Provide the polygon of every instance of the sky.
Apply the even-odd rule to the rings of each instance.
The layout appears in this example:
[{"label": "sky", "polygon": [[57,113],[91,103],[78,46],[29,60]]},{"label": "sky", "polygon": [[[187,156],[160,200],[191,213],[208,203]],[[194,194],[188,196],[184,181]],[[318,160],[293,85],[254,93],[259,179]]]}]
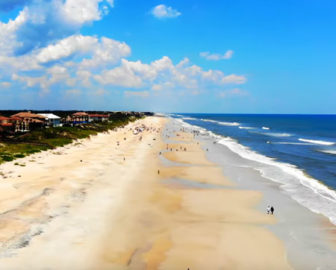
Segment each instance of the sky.
[{"label": "sky", "polygon": [[253,0],[158,0],[0,0],[0,109],[28,109],[51,110],[55,109],[98,110],[123,110],[194,113],[269,113],[336,114],[336,2],[332,0]]}]

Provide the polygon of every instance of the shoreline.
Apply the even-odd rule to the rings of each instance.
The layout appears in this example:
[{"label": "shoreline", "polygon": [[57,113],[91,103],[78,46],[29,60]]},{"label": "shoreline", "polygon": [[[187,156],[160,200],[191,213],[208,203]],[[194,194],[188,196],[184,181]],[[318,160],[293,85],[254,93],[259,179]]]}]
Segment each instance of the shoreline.
[{"label": "shoreline", "polygon": [[[176,269],[233,269],[283,269],[298,268],[299,264],[291,259],[292,249],[288,247],[288,239],[278,230],[284,223],[277,207],[275,216],[265,215],[263,205],[271,193],[267,189],[261,189],[257,179],[248,179],[252,173],[246,174],[248,182],[242,182],[240,173],[244,170],[233,169],[231,162],[238,158],[226,150],[226,154],[207,138],[199,137],[195,139],[191,133],[180,132],[181,125],[172,120],[161,117],[148,117],[106,134],[100,134],[79,144],[37,154],[34,161],[21,168],[8,163],[2,165],[16,177],[4,179],[0,186],[2,194],[0,209],[3,214],[0,223],[0,237],[3,243],[0,250],[0,267],[8,269],[70,269]],[[141,134],[133,135],[132,128],[143,124],[147,127]],[[304,253],[307,246],[303,246],[298,252]],[[30,260],[35,254],[40,254],[36,260]],[[61,249],[63,254],[54,254]],[[223,158],[227,159],[223,167]]]},{"label": "shoreline", "polygon": [[[278,220],[277,224],[265,226],[270,230],[278,237],[282,240],[286,247],[289,256],[289,260],[295,269],[333,269],[334,265],[334,258],[336,255],[336,247],[335,243],[336,237],[336,226],[331,223],[329,219],[321,214],[317,214],[300,204],[279,188],[279,184],[261,175],[260,171],[255,169],[254,162],[243,158],[222,144],[212,144],[217,140],[205,134],[197,137],[204,145],[204,149],[209,147],[209,152],[207,152],[207,158],[222,168],[224,175],[230,178],[239,188],[259,190],[263,195],[263,198],[256,207],[260,212],[266,212],[267,205],[276,203],[275,214]],[[197,127],[192,127],[187,125],[189,129],[194,129]]]}]

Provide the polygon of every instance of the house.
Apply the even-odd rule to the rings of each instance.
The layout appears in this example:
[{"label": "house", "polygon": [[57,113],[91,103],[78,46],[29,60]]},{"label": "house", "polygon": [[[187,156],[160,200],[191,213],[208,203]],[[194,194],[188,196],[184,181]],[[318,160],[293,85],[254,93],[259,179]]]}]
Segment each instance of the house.
[{"label": "house", "polygon": [[22,132],[29,131],[29,123],[18,117],[11,116],[10,119],[11,123],[13,123],[13,131],[16,132]]},{"label": "house", "polygon": [[103,114],[89,114],[89,122],[101,122],[108,121],[109,117],[109,115],[105,114],[107,115]]},{"label": "house", "polygon": [[15,132],[26,132],[33,129],[40,128],[47,124],[46,119],[46,117],[41,115],[32,113],[30,111],[26,112],[22,112],[15,114],[10,117],[15,123],[16,127],[15,128]]},{"label": "house", "polygon": [[3,131],[9,131],[13,132],[28,131],[29,129],[29,125],[27,121],[25,121],[18,117],[8,117],[0,116],[0,126],[1,126]]},{"label": "house", "polygon": [[46,118],[47,126],[53,127],[57,127],[61,126],[61,118],[58,116],[54,114],[50,113],[42,113],[38,114],[41,115],[45,117]]},{"label": "house", "polygon": [[9,117],[0,116],[0,125],[2,132],[6,130],[12,130],[13,128],[13,124],[10,119]]},{"label": "house", "polygon": [[72,113],[71,120],[73,124],[85,124],[89,122],[89,114],[88,114],[84,112],[77,112],[73,114]]}]

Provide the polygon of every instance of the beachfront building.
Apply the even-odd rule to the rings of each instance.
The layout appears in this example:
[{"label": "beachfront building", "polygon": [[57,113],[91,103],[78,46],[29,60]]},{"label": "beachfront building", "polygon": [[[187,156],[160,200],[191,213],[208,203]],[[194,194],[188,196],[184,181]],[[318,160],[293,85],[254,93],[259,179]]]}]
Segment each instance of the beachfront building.
[{"label": "beachfront building", "polygon": [[42,113],[38,114],[41,115],[45,117],[46,117],[47,126],[53,127],[57,127],[61,126],[61,117],[58,116],[54,114],[50,113]]},{"label": "beachfront building", "polygon": [[15,132],[27,132],[33,129],[40,128],[46,125],[46,117],[41,115],[32,113],[29,111],[27,112],[22,112],[15,114],[10,117],[15,123]]},{"label": "beachfront building", "polygon": [[1,116],[0,117],[0,122],[1,132],[8,131],[13,131],[14,128],[12,127],[14,126],[10,118],[9,117]]},{"label": "beachfront building", "polygon": [[89,122],[89,114],[88,114],[84,112],[77,112],[73,114],[72,113],[71,120],[73,124],[85,124]]},{"label": "beachfront building", "polygon": [[0,116],[0,126],[2,127],[2,131],[13,132],[24,132],[29,131],[29,122],[19,117],[13,116],[10,117]]},{"label": "beachfront building", "polygon": [[101,122],[108,121],[109,117],[109,115],[105,114],[107,115],[103,114],[89,114],[89,122]]}]

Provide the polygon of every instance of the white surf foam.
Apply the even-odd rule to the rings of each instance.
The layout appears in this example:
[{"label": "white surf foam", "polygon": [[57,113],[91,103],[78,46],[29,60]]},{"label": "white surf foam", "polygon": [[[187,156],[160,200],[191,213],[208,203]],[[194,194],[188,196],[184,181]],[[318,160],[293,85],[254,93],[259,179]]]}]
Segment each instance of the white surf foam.
[{"label": "white surf foam", "polygon": [[263,126],[262,129],[265,130],[270,130],[270,128],[268,127]]},{"label": "white surf foam", "polygon": [[291,134],[287,133],[262,133],[268,136],[279,137],[288,137],[292,136]]},{"label": "white surf foam", "polygon": [[182,117],[183,120],[198,120],[198,119],[190,117]]},{"label": "white surf foam", "polygon": [[200,132],[202,134],[209,134],[209,131],[201,127],[189,124],[189,123],[183,121],[183,119],[174,119],[179,123],[185,128],[191,129],[192,130],[196,130]]},{"label": "white surf foam", "polygon": [[[244,158],[261,164],[261,166],[253,166],[253,168],[259,170],[264,177],[280,184],[281,188],[287,191],[291,196],[294,199],[315,213],[321,213],[330,219],[330,221],[336,225],[336,213],[334,210],[336,206],[336,192],[330,189],[317,180],[307,175],[301,170],[295,166],[287,163],[283,163],[271,158],[258,153],[240,144],[231,138],[227,137],[220,140],[218,143],[224,145],[240,156]],[[263,164],[269,165],[271,166],[263,166]]]},{"label": "white surf foam", "polygon": [[336,155],[336,150],[330,150],[324,149],[320,149],[316,151],[318,151],[324,153],[335,155]]},{"label": "white surf foam", "polygon": [[249,130],[252,129],[256,129],[253,127],[251,127],[239,126],[239,129],[245,129]]},{"label": "white surf foam", "polygon": [[276,144],[280,144],[295,145],[311,145],[310,143],[306,143],[302,142],[301,143],[299,142],[269,142],[267,143]]},{"label": "white surf foam", "polygon": [[334,142],[325,141],[319,140],[313,140],[301,138],[300,138],[297,140],[304,142],[313,143],[311,144],[326,145],[333,145],[336,143]]},{"label": "white surf foam", "polygon": [[268,132],[264,132],[250,131],[250,133],[253,133],[263,135],[274,137],[289,137],[293,135],[288,133],[284,133]]},{"label": "white surf foam", "polygon": [[239,126],[240,124],[241,123],[233,122],[227,122],[219,121],[208,119],[201,119],[202,121],[207,122],[215,123],[220,125],[227,126]]},{"label": "white surf foam", "polygon": [[279,183],[281,188],[295,200],[305,207],[316,213],[326,216],[332,223],[336,225],[336,213],[334,210],[336,207],[336,191],[329,188],[316,179],[313,178],[297,167],[291,164],[278,161],[272,158],[265,156],[254,151],[247,147],[240,144],[235,140],[229,137],[224,137],[216,134],[206,129],[186,123],[182,119],[177,119],[183,126],[198,130],[203,134],[211,136],[217,140],[217,143],[224,145],[233,152],[243,158],[255,162],[251,167],[260,172],[262,176],[275,182]]}]

